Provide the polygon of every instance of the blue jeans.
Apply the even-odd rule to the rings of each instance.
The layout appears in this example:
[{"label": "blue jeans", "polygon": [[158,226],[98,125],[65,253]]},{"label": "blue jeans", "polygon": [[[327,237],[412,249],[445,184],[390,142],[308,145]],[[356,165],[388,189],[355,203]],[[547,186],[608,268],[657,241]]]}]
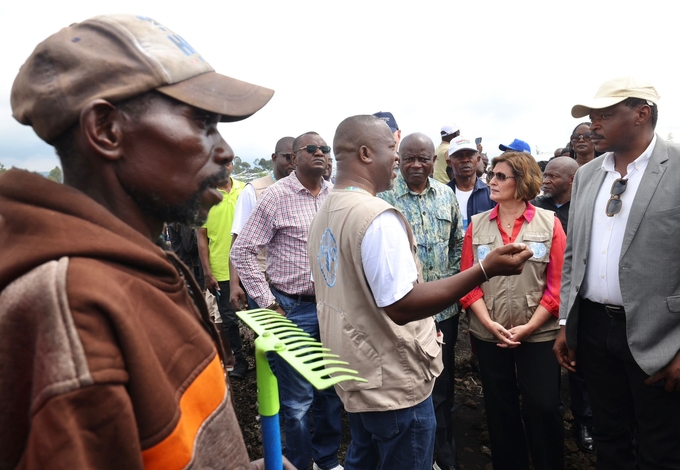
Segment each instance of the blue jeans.
[{"label": "blue jeans", "polygon": [[432,470],[436,423],[432,399],[428,397],[425,401],[415,406],[399,410],[375,412],[348,413],[349,422],[352,439],[347,451],[344,470],[361,470],[365,469],[388,470]]},{"label": "blue jeans", "polygon": [[[312,458],[321,469],[331,469],[339,464],[337,455],[342,437],[341,411],[342,404],[333,387],[321,391],[317,390],[282,358],[276,354],[275,364],[281,405],[281,413],[284,419],[286,450],[286,457],[297,469],[309,469]],[[320,339],[316,303],[304,302],[272,290],[274,295],[289,319],[299,327],[317,340]],[[310,418],[310,408],[313,419],[313,434],[311,433]]]}]

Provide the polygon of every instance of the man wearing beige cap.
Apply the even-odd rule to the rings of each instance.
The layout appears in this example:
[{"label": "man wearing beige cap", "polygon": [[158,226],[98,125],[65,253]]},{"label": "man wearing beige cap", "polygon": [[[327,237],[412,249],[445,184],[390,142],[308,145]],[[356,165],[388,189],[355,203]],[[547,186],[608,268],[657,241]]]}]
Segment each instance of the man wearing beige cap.
[{"label": "man wearing beige cap", "polygon": [[217,129],[218,122],[243,120],[267,104],[274,91],[220,75],[180,36],[149,18],[122,15],[97,17],[67,27],[39,44],[17,75],[11,93],[12,114],[20,123],[31,126],[39,137],[54,146],[63,166],[64,186],[22,170],[10,170],[0,176],[0,440],[0,468],[245,468],[251,466],[237,422],[223,368],[224,354],[198,286],[187,267],[175,255],[156,244],[165,221],[199,225],[205,222],[209,209],[222,198],[216,187],[225,179],[234,154]]},{"label": "man wearing beige cap", "polygon": [[561,294],[560,321],[563,325],[553,348],[561,365],[572,371],[582,367],[592,405],[598,469],[680,469],[680,281],[678,232],[680,228],[680,146],[662,140],[654,131],[658,115],[658,92],[649,82],[631,78],[619,78],[603,83],[594,99],[572,107],[572,117],[590,116],[590,135],[596,151],[606,153],[580,168],[574,179]]}]

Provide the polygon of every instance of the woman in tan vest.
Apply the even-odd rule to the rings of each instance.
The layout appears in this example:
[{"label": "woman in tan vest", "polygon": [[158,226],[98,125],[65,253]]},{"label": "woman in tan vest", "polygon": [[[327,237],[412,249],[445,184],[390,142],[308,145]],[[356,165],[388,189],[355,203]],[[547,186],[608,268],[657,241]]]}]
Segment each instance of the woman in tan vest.
[{"label": "woman in tan vest", "polygon": [[529,454],[535,469],[559,470],[564,467],[564,431],[559,394],[560,368],[551,350],[559,328],[558,318],[561,275],[566,238],[560,223],[552,212],[535,207],[528,202],[539,194],[542,181],[540,168],[531,155],[523,152],[506,152],[494,159],[488,177],[491,199],[499,204],[492,210],[473,216],[464,241],[461,266],[463,270],[483,261],[487,254],[496,247],[516,242],[526,243],[534,253],[519,276],[492,278],[471,292],[460,301],[470,314],[471,341],[477,353],[482,381],[494,469],[529,469]]}]

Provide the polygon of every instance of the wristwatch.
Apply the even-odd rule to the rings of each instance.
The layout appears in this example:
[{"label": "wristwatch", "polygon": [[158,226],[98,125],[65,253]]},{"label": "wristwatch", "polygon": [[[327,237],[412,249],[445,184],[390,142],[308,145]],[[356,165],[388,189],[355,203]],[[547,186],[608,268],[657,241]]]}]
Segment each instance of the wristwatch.
[{"label": "wristwatch", "polygon": [[280,308],[280,304],[275,300],[265,309],[268,309],[274,311],[278,310]]}]

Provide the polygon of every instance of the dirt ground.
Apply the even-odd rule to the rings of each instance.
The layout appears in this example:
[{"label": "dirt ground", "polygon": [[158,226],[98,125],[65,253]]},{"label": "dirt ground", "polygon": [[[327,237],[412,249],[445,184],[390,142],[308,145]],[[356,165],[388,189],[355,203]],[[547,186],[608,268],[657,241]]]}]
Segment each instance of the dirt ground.
[{"label": "dirt ground", "polygon": [[[456,345],[456,361],[455,408],[453,412],[456,445],[458,449],[460,466],[462,470],[471,470],[475,469],[492,470],[481,383],[479,376],[470,366],[470,347],[467,318],[464,314],[460,320],[458,341]],[[256,400],[257,390],[255,374],[253,369],[244,380],[232,380],[236,411],[250,457],[254,459],[262,457],[262,441]],[[569,409],[568,377],[563,370],[561,394],[564,405],[565,445],[565,469],[570,470],[586,470],[595,469],[595,455],[581,452],[576,445],[572,432],[573,418]],[[241,330],[244,341],[244,347],[254,368],[254,359],[253,332],[243,325]],[[343,441],[340,451],[340,462],[344,461],[344,454],[350,438],[347,422],[344,418],[343,431]]]}]

